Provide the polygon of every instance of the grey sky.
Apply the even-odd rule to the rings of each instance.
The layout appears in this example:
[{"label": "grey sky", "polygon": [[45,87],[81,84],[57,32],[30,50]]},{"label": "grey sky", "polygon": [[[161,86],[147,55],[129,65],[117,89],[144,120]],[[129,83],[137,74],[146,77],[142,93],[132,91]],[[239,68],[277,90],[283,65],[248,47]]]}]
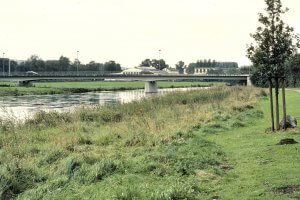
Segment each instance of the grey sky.
[{"label": "grey sky", "polygon": [[[158,58],[158,49],[162,50],[161,57],[173,66],[177,61],[182,60],[188,63],[202,58],[209,58],[224,61],[237,61],[240,65],[250,63],[245,55],[246,46],[251,40],[249,34],[254,32],[257,26],[257,13],[264,9],[264,0],[0,0],[1,9],[0,14],[1,25],[0,38],[0,52],[5,52],[8,57],[19,59],[26,59],[34,53],[44,59],[57,59],[61,55],[68,56],[72,61],[76,56],[76,51],[80,50],[79,59],[84,63],[94,60],[98,62],[104,62],[110,60],[115,60],[126,67],[137,66],[144,58]],[[296,32],[300,33],[300,0],[282,0],[284,5],[291,9],[286,15],[286,22],[295,28]]]}]

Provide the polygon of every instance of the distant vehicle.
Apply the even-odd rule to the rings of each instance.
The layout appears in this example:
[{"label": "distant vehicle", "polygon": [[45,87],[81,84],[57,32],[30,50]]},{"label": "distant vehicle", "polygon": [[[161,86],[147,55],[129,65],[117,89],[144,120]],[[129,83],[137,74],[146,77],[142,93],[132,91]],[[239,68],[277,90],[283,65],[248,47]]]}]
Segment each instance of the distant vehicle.
[{"label": "distant vehicle", "polygon": [[38,73],[33,71],[27,71],[26,74],[29,75],[38,75]]}]

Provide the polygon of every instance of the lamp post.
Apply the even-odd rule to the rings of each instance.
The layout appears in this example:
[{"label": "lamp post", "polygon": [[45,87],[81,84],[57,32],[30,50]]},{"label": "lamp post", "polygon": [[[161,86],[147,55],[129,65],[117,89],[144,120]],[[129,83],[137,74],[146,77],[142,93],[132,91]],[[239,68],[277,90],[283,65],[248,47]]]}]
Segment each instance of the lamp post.
[{"label": "lamp post", "polygon": [[10,59],[8,59],[8,63],[9,71],[9,76],[11,76],[11,63]]},{"label": "lamp post", "polygon": [[3,77],[5,73],[4,70],[4,59],[5,53],[3,52],[2,66],[3,70]]},{"label": "lamp post", "polygon": [[161,53],[161,49],[159,49],[159,71],[161,68],[160,57]]},{"label": "lamp post", "polygon": [[77,76],[79,76],[78,70],[79,62],[78,57],[79,51],[77,51]]}]

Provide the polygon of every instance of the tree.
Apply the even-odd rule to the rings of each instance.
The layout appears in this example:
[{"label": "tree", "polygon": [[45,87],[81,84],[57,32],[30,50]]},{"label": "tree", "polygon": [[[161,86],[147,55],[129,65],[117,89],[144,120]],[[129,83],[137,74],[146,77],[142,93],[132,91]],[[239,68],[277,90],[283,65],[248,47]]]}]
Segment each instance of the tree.
[{"label": "tree", "polygon": [[167,64],[166,63],[163,59],[158,60],[156,59],[152,59],[151,62],[151,66],[157,69],[161,70],[165,68],[167,68],[170,66]]},{"label": "tree", "polygon": [[[289,10],[283,8],[282,5],[281,0],[265,0],[266,6],[265,13],[259,13],[259,21],[261,25],[257,28],[256,33],[250,35],[255,39],[256,44],[250,44],[247,49],[247,54],[249,58],[252,62],[255,69],[256,73],[260,74],[262,78],[269,80],[270,94],[270,102],[272,125],[272,130],[274,130],[273,110],[272,89],[272,80],[274,77],[275,83],[275,92],[276,124],[276,128],[279,129],[279,108],[278,104],[279,82],[279,78],[283,78],[283,86],[284,84],[284,78],[286,74],[285,68],[286,64],[289,60],[296,52],[299,45],[299,40],[298,36],[293,33],[293,28],[292,28],[284,23],[280,16]],[[285,105],[283,105],[283,111],[285,117]],[[285,99],[284,94],[283,96],[283,104],[285,104]],[[283,93],[284,93],[284,86],[283,88]]]},{"label": "tree", "polygon": [[121,67],[120,64],[119,64],[114,61],[109,61],[105,63],[104,66],[104,70],[107,71],[121,71]]},{"label": "tree", "polygon": [[4,72],[6,72],[6,73],[9,72],[9,65],[10,67],[10,71],[13,72],[17,70],[17,62],[13,60],[11,60],[7,58],[0,58],[0,73],[2,73],[3,71],[3,65],[4,67]]},{"label": "tree", "polygon": [[59,64],[57,60],[46,60],[45,62],[45,66],[43,71],[51,72],[58,71],[59,71]]},{"label": "tree", "polygon": [[293,59],[292,59],[288,65],[289,71],[289,85],[293,85],[291,86],[295,87],[300,85],[300,54],[296,54],[298,55],[295,55]]},{"label": "tree", "polygon": [[185,63],[183,61],[179,61],[176,65],[176,70],[178,70],[179,74],[183,74],[184,73]]},{"label": "tree", "polygon": [[139,66],[142,67],[153,67],[157,69],[161,70],[165,68],[169,67],[169,65],[167,65],[165,61],[162,59],[159,60],[155,59],[149,60],[151,59],[145,59],[144,62],[143,60]]},{"label": "tree", "polygon": [[194,74],[196,65],[196,63],[190,63],[187,68],[186,71],[187,74]]},{"label": "tree", "polygon": [[86,65],[86,70],[89,71],[104,71],[104,65],[101,63],[97,63],[94,61],[89,61],[91,62]]},{"label": "tree", "polygon": [[69,58],[62,56],[61,56],[58,61],[58,65],[60,69],[58,70],[61,71],[67,71],[70,67],[70,62]]},{"label": "tree", "polygon": [[145,60],[141,62],[140,66],[143,67],[151,67],[151,60],[149,59],[145,59]]},{"label": "tree", "polygon": [[44,71],[45,69],[45,64],[43,60],[36,55],[32,55],[30,58],[20,65],[21,66],[17,68],[21,70],[19,71],[30,71],[28,70],[37,71]]}]

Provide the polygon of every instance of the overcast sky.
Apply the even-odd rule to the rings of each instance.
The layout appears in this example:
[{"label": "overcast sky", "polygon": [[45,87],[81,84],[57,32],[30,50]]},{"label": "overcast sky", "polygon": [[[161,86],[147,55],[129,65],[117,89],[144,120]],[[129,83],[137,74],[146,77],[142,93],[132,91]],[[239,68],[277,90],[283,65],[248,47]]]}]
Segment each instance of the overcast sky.
[{"label": "overcast sky", "polygon": [[[258,13],[264,9],[264,0],[0,0],[1,9],[0,14],[0,53],[4,52],[7,56],[15,59],[24,60],[31,55],[36,54],[45,60],[50,59],[57,59],[62,55],[66,56],[73,60],[77,57],[75,52],[79,51],[79,60],[86,63],[92,60],[99,62],[114,60],[120,63],[125,67],[135,67],[145,58],[158,58],[160,49],[162,58],[172,66],[180,60],[189,63],[200,59],[209,58],[221,61],[236,61],[241,65],[250,63],[246,57],[246,44],[251,41],[249,34],[254,32],[258,24]],[[286,15],[286,22],[295,28],[296,32],[300,33],[300,0],[282,0],[284,6],[289,7],[290,11]]]}]

